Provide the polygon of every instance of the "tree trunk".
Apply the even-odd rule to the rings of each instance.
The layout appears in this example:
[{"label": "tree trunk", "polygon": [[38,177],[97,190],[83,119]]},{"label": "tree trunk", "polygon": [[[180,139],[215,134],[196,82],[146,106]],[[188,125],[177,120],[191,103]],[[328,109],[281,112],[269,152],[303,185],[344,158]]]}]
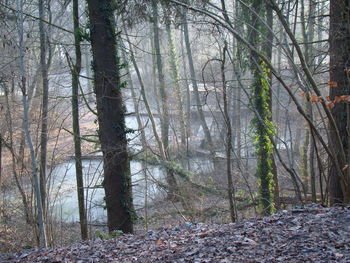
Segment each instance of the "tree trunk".
[{"label": "tree trunk", "polygon": [[47,45],[46,40],[46,35],[43,21],[45,20],[44,9],[44,0],[39,0],[39,13],[40,21],[39,19],[40,42],[40,62],[42,82],[42,107],[41,126],[40,149],[40,187],[43,211],[45,217],[46,211],[46,173],[47,151],[48,129],[48,84],[48,69],[46,61],[46,49]]},{"label": "tree trunk", "polygon": [[[310,138],[312,130],[309,125],[306,125],[305,134],[305,139],[302,150],[303,156],[302,173],[301,177],[303,178],[304,182],[304,194],[306,198],[309,187],[309,179],[311,185],[315,186],[315,182],[310,181],[315,179],[314,162],[314,144],[312,140],[310,145]],[[313,0],[309,0],[309,11],[307,15],[305,8],[305,0],[301,0],[301,19],[302,25],[303,43],[309,43],[314,40],[315,12],[315,3]],[[315,61],[314,53],[314,49],[312,44],[305,44],[304,49],[305,59],[308,67],[314,71],[314,59]],[[311,120],[313,120],[313,111],[311,103],[306,99],[304,109],[305,107],[305,112],[309,115]],[[314,192],[315,188],[311,186],[312,195],[316,196]],[[310,149],[309,155],[308,153],[308,149]]]},{"label": "tree trunk", "polygon": [[[269,28],[265,29],[267,30],[266,37],[267,35],[267,41],[264,42],[263,51],[266,55],[267,58],[271,61],[272,61],[273,41],[273,14],[272,9],[268,3],[267,4],[266,2],[264,7],[266,11],[266,22]],[[274,155],[275,154],[271,153],[270,157],[272,169],[273,182],[274,192],[273,194],[275,203],[275,208],[278,209],[279,207],[279,203],[275,201],[279,200],[279,188],[278,179],[277,168],[275,160]],[[268,74],[268,105],[269,111],[268,115],[269,115],[268,121],[272,123],[273,121],[272,108],[273,104],[272,97],[273,99],[272,92],[272,74],[270,71]]]},{"label": "tree trunk", "polygon": [[92,103],[92,102],[96,101],[94,99],[94,92],[91,77],[91,66],[89,53],[88,46],[85,46],[83,53],[84,51],[85,67],[86,75],[88,79],[87,80],[88,99],[88,102]]},{"label": "tree trunk", "polygon": [[[140,114],[139,105],[139,100],[137,100],[137,96],[135,88],[133,83],[129,65],[127,65],[126,69],[128,86],[129,86],[131,90],[131,94],[132,98],[138,126],[138,130],[140,130],[140,134],[141,136],[140,140],[143,152],[147,152],[147,143],[145,131],[143,125]],[[143,160],[141,160],[141,170],[143,174],[145,182],[145,194],[144,215],[145,229],[148,230],[148,219],[149,221],[148,214],[148,188],[147,163]],[[126,52],[124,46],[122,52],[122,57],[124,62],[127,63],[127,57]],[[131,48],[130,50],[130,54],[132,52]]]},{"label": "tree trunk", "polygon": [[[329,94],[331,99],[334,100],[335,96],[349,95],[349,89],[348,70],[350,67],[350,31],[349,27],[350,11],[349,0],[344,1],[332,0],[330,2],[330,81],[336,83],[337,87],[331,87]],[[339,161],[340,167],[343,171],[339,171],[332,162],[329,169],[329,180],[330,202],[331,204],[342,203],[350,203],[349,188],[349,173],[350,167],[344,168],[348,159],[349,146],[348,126],[350,125],[348,122],[348,114],[346,104],[347,103],[341,102],[335,104],[331,111],[340,135],[342,145],[337,144],[337,138],[336,129],[332,128],[330,131],[330,146]],[[343,160],[339,153],[340,148],[343,147],[347,160]]]},{"label": "tree trunk", "polygon": [[0,187],[1,189],[2,181],[2,135],[0,132]]},{"label": "tree trunk", "polygon": [[[270,92],[271,75],[264,63],[260,61],[258,54],[252,51],[251,54],[251,63],[253,78],[252,89],[253,105],[259,117],[255,117],[253,121],[256,137],[257,169],[256,174],[259,179],[260,187],[260,204],[263,214],[266,215],[271,214],[274,210],[274,192],[276,191],[274,187],[273,163],[271,158],[273,151],[273,147],[268,134],[272,132],[271,119],[271,97]],[[260,31],[269,30],[262,27],[259,15],[264,18],[267,18],[266,7],[261,0],[254,0],[252,4],[251,24],[252,28],[249,41],[255,47],[259,48],[259,43],[262,38]],[[260,48],[267,57],[271,57],[271,49],[264,44]]]},{"label": "tree trunk", "polygon": [[[9,133],[8,138],[8,144],[6,144],[8,149],[11,153],[11,162],[12,170],[16,185],[21,196],[22,201],[24,209],[25,218],[27,224],[32,225],[33,221],[32,215],[27,196],[20,181],[20,177],[17,171],[16,164],[18,164],[18,158],[22,158],[20,164],[21,168],[24,167],[24,150],[22,155],[21,145],[22,147],[22,137],[24,134],[24,132],[21,132],[20,137],[20,147],[18,156],[16,159],[16,154],[14,148],[14,130],[13,123],[10,106],[8,87],[4,87],[5,101],[6,109],[5,113],[6,125]],[[1,142],[4,140],[1,136]]]},{"label": "tree trunk", "polygon": [[[159,92],[161,99],[161,133],[162,141],[164,149],[167,159],[169,158],[169,117],[168,100],[167,93],[165,85],[165,80],[163,72],[163,66],[160,48],[160,41],[158,23],[158,9],[156,0],[152,0],[152,6],[154,42],[158,75],[159,87]],[[178,191],[177,183],[174,175],[171,171],[167,169],[167,173],[166,178],[169,189],[168,197],[171,201],[176,199],[176,194]]]},{"label": "tree trunk", "polygon": [[79,75],[81,71],[81,48],[80,43],[81,39],[79,27],[79,5],[78,0],[73,0],[73,15],[74,31],[75,59],[76,59],[75,64],[72,69],[72,111],[73,131],[74,141],[75,161],[75,165],[77,188],[77,195],[78,199],[79,213],[81,236],[82,240],[88,239],[87,219],[86,215],[84,193],[83,170],[82,168],[80,131],[79,120]]},{"label": "tree trunk", "polygon": [[[315,151],[316,145],[314,139],[311,140],[310,149],[310,182],[311,194],[311,198],[312,202],[317,202],[316,181],[315,168]],[[313,136],[312,137],[313,139]]]},{"label": "tree trunk", "polygon": [[194,66],[192,52],[190,42],[188,26],[187,19],[187,15],[186,10],[184,10],[182,16],[183,14],[183,19],[184,35],[185,43],[187,54],[190,72],[191,81],[197,109],[198,111],[199,117],[204,133],[206,142],[207,142],[212,155],[215,157],[215,151],[212,139],[210,133],[210,131],[206,122],[202,106],[202,103],[200,99],[197,82]]},{"label": "tree trunk", "polygon": [[113,0],[87,0],[91,29],[91,39],[94,67],[94,81],[98,116],[99,130],[99,136],[104,159],[104,180],[103,185],[105,190],[108,226],[109,231],[121,230],[126,233],[133,233],[133,217],[134,211],[132,201],[132,194],[130,172],[127,150],[127,143],[124,112],[125,108],[123,104],[121,89],[122,85],[120,78],[119,65],[119,60],[117,50],[115,30],[115,22],[112,5]]},{"label": "tree trunk", "polygon": [[161,132],[164,149],[166,153],[168,152],[169,140],[169,117],[168,100],[167,93],[165,85],[165,80],[163,70],[163,65],[160,47],[160,41],[158,23],[158,9],[156,0],[152,0],[152,12],[154,41],[154,45],[156,58],[156,62],[158,75],[159,88],[159,92],[161,100]]},{"label": "tree trunk", "polygon": [[40,190],[40,181],[38,175],[36,160],[35,156],[35,152],[30,132],[29,115],[28,117],[29,110],[28,105],[26,85],[26,76],[25,65],[24,61],[25,49],[23,41],[24,33],[23,27],[24,22],[23,7],[23,0],[16,0],[17,6],[18,14],[17,12],[18,26],[19,48],[19,61],[20,75],[21,79],[20,86],[22,92],[23,114],[23,128],[30,152],[31,165],[31,169],[34,185],[34,189],[36,202],[37,214],[37,220],[39,232],[39,246],[44,248],[47,246],[46,235],[46,230],[43,210],[41,197],[42,197]]},{"label": "tree trunk", "polygon": [[226,59],[227,45],[226,42],[223,51],[223,58],[221,62],[221,73],[223,89],[223,100],[224,108],[223,113],[226,126],[226,140],[225,144],[226,150],[226,159],[227,159],[226,163],[227,183],[228,183],[227,187],[229,203],[230,215],[231,221],[234,222],[236,221],[235,207],[234,196],[235,194],[233,181],[232,176],[232,170],[231,153],[233,152],[232,137],[232,132],[231,121],[229,111],[229,106],[227,92],[227,86],[225,72],[225,65]]},{"label": "tree trunk", "polygon": [[151,47],[152,67],[152,82],[153,94],[156,99],[155,100],[157,112],[160,116],[161,114],[161,108],[159,100],[159,92],[157,89],[157,64],[156,62],[157,60],[155,52],[154,35],[154,24],[151,18],[150,25],[150,41]]},{"label": "tree trunk", "polygon": [[[176,50],[173,37],[173,33],[171,27],[171,23],[169,15],[166,15],[166,19],[165,21],[166,25],[166,29],[168,41],[168,45],[170,58],[171,76],[172,78],[175,95],[177,102],[177,106],[178,114],[179,116],[178,121],[180,124],[181,144],[183,148],[185,147],[186,143],[186,122],[183,107],[183,102],[181,90],[179,80],[179,73],[176,56]],[[164,9],[166,12],[166,7],[165,5]]]},{"label": "tree trunk", "polygon": [[[184,47],[184,34],[181,34],[181,51],[183,70],[185,87],[186,93],[186,112],[185,116],[186,120],[186,130],[187,140],[191,135],[191,100],[190,89],[188,79],[187,68],[185,52]],[[187,143],[187,149],[188,147],[188,141]]]}]

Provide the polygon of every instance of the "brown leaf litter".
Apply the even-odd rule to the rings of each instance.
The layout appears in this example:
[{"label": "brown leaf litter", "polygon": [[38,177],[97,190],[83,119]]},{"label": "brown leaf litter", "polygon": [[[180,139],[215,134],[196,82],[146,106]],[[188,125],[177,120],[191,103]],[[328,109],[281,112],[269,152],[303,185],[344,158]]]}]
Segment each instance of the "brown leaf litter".
[{"label": "brown leaf litter", "polygon": [[180,226],[171,228],[164,228],[138,235],[124,235],[108,240],[98,240],[83,242],[66,247],[43,249],[11,255],[2,256],[2,262],[48,262],[52,263],[61,262],[93,263],[98,262],[153,262],[193,262],[197,263],[204,262],[335,262],[350,262],[350,207],[344,208],[325,208],[316,204],[312,204],[299,209],[285,210],[268,217],[253,219],[231,224],[218,224],[186,223]]}]

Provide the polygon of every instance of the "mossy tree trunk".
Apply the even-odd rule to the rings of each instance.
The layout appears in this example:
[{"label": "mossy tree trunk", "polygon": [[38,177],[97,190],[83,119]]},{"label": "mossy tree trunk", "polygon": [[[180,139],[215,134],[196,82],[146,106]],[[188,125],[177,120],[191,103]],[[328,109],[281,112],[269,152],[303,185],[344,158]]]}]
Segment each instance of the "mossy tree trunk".
[{"label": "mossy tree trunk", "polygon": [[[270,92],[271,76],[270,72],[263,62],[259,58],[258,54],[252,50],[251,55],[251,68],[253,76],[252,90],[253,106],[259,116],[254,118],[252,122],[254,127],[255,133],[257,164],[256,176],[259,178],[260,200],[260,204],[262,212],[265,215],[272,214],[275,208],[274,199],[274,193],[276,190],[274,187],[274,170],[272,158],[273,148],[270,137],[273,132],[271,106],[271,96]],[[249,33],[249,40],[251,44],[259,49],[267,56],[271,57],[270,48],[266,48],[267,43],[260,45],[263,40],[262,33],[267,36],[264,32],[269,29],[264,28],[260,19],[266,19],[267,15],[267,7],[262,0],[252,0],[251,20],[250,22],[252,29]]]},{"label": "mossy tree trunk", "polygon": [[[266,39],[263,45],[263,53],[265,53],[267,58],[272,62],[273,42],[273,13],[272,9],[269,4],[265,1],[263,8],[265,9],[266,23],[269,28],[266,29]],[[280,208],[279,207],[279,202],[276,200],[279,200],[279,189],[278,176],[277,167],[273,152],[272,152],[270,156],[271,163],[272,169],[273,183],[274,191],[273,196],[274,194],[274,204],[276,209]],[[272,73],[268,72],[267,80],[268,86],[268,96],[267,100],[268,106],[268,111],[267,113],[269,116],[268,124],[271,128],[270,132],[272,132],[272,127],[273,119],[272,108],[273,104],[272,97],[273,99],[272,92]]]}]

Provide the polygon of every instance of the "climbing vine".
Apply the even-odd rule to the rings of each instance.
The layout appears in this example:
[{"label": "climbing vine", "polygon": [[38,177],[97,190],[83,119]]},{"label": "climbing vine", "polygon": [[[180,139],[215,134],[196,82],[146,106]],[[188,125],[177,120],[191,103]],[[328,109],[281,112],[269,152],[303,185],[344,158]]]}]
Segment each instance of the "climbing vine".
[{"label": "climbing vine", "polygon": [[273,173],[272,161],[270,157],[273,152],[273,145],[269,137],[274,134],[274,126],[271,121],[271,111],[269,105],[269,79],[270,73],[264,62],[260,62],[260,68],[261,72],[256,72],[254,75],[254,80],[252,88],[253,96],[252,104],[257,113],[252,122],[254,129],[254,140],[256,149],[257,165],[256,176],[259,180],[260,197],[259,204],[263,214],[270,214],[275,211],[273,199],[274,188]]}]

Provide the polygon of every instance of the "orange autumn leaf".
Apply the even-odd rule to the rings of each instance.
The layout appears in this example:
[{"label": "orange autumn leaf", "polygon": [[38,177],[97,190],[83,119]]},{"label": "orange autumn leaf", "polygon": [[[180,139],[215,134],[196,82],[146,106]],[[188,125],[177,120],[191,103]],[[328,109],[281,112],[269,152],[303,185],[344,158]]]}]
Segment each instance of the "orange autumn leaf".
[{"label": "orange autumn leaf", "polygon": [[350,100],[350,96],[348,95],[342,95],[340,98],[342,99],[340,100],[346,102]]},{"label": "orange autumn leaf", "polygon": [[339,87],[338,86],[337,82],[332,81],[328,81],[328,83],[326,84],[328,84],[333,88]]},{"label": "orange autumn leaf", "polygon": [[300,94],[302,98],[305,98],[306,97],[306,93],[302,91]]},{"label": "orange autumn leaf", "polygon": [[335,96],[334,101],[334,103],[339,103],[341,101],[341,97],[339,96]]},{"label": "orange autumn leaf", "polygon": [[315,102],[317,102],[317,98],[311,97],[309,101],[312,103]]},{"label": "orange autumn leaf", "polygon": [[317,102],[318,101],[318,97],[316,95],[312,94],[310,97],[309,101],[312,102],[310,103]]},{"label": "orange autumn leaf", "polygon": [[156,245],[160,245],[158,246],[163,245],[165,244],[165,242],[161,240],[157,240],[156,243],[155,241]]},{"label": "orange autumn leaf", "polygon": [[331,109],[332,108],[334,107],[334,102],[329,102],[327,105],[327,107]]},{"label": "orange autumn leaf", "polygon": [[317,97],[317,102],[323,102],[323,98],[324,97],[321,96]]}]

